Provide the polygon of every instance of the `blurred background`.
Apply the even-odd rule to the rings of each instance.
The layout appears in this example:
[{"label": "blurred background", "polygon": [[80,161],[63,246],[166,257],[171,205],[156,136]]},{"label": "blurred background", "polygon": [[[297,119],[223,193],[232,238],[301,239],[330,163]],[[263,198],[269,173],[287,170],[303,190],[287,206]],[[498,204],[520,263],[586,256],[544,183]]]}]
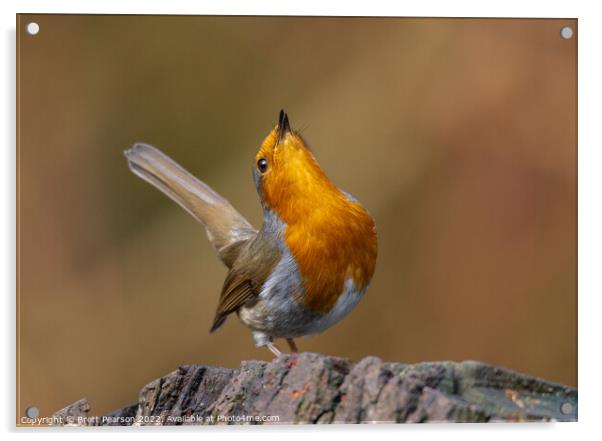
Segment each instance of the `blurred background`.
[{"label": "blurred background", "polygon": [[[320,336],[298,340],[300,349],[356,359],[371,355],[398,362],[477,359],[573,386],[577,385],[576,284],[576,39],[560,38],[561,26],[577,27],[577,20],[137,16],[24,15],[18,16],[18,406],[17,417],[29,406],[38,406],[43,417],[85,396],[91,401],[95,416],[135,402],[140,387],[182,364],[194,363],[236,367],[245,359],[271,359],[270,351],[255,348],[249,331],[233,317],[215,334],[208,333],[226,270],[215,256],[202,227],[177,205],[128,171],[122,151],[138,140],[156,145],[226,197],[259,228],[262,214],[251,176],[255,149],[277,121],[278,110],[285,108],[295,129],[300,129],[332,181],[361,200],[376,219],[379,239],[378,268],[367,296],[346,319]],[[25,25],[33,20],[41,25],[38,36],[27,35]]]}]

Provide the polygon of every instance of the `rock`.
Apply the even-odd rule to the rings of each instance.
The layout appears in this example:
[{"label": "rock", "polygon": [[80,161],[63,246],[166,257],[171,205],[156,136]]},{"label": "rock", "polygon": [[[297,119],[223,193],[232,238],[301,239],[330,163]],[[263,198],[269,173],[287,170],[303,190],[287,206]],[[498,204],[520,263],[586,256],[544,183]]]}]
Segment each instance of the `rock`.
[{"label": "rock", "polygon": [[84,425],[88,420],[88,414],[90,410],[90,403],[85,399],[81,399],[76,402],[68,406],[53,414],[53,425],[75,426]]},{"label": "rock", "polygon": [[54,414],[57,421],[67,423],[66,416],[83,416],[74,423],[82,425],[143,425],[342,423],[460,422],[523,421],[577,421],[577,389],[474,361],[456,362],[433,362],[413,364],[387,363],[375,357],[368,357],[355,364],[346,359],[310,353],[302,353],[295,356],[282,355],[271,362],[244,361],[238,370],[197,365],[181,366],[175,371],[148,384],[141,390],[138,403],[104,416],[86,416],[89,411],[88,401],[82,400]]}]

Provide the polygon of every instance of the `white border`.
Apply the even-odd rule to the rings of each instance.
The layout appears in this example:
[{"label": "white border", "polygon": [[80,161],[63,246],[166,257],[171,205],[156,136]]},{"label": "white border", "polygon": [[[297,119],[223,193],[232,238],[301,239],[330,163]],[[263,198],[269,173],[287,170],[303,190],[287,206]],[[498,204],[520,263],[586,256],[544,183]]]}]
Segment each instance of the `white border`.
[{"label": "white border", "polygon": [[[0,181],[2,185],[0,205],[2,210],[0,233],[0,276],[3,282],[5,303],[2,345],[3,353],[7,355],[1,364],[3,397],[0,414],[5,432],[29,432],[28,436],[64,437],[66,429],[44,430],[14,429],[15,319],[15,113],[14,33],[16,13],[104,13],[270,15],[420,16],[499,17],[546,17],[579,18],[579,262],[579,423],[572,424],[478,425],[428,425],[367,427],[363,426],[342,426],[321,428],[319,432],[330,437],[339,435],[349,439],[362,439],[375,430],[377,436],[396,437],[412,434],[441,439],[506,439],[510,436],[522,435],[566,440],[568,435],[577,435],[578,439],[586,439],[598,429],[596,422],[602,411],[600,379],[600,322],[602,288],[600,281],[602,265],[600,228],[602,224],[601,139],[602,98],[600,84],[602,80],[601,57],[602,28],[595,1],[558,1],[532,2],[508,0],[494,4],[490,2],[457,0],[452,1],[395,2],[379,0],[355,1],[306,0],[302,1],[253,0],[207,1],[173,0],[149,1],[114,0],[77,2],[64,0],[19,2],[3,0],[0,4],[2,28],[2,66],[0,70],[3,101],[0,107],[0,132],[3,142],[0,160]],[[305,439],[319,433],[314,427],[198,428],[194,430],[177,430],[179,436],[191,437],[225,435],[234,438],[262,439]],[[136,431],[111,431],[116,438],[140,434],[152,438],[164,438],[166,432],[143,430]],[[108,431],[86,430],[91,434],[104,437]]]},{"label": "white border", "polygon": [[567,18],[576,16],[581,7],[572,2],[552,0],[544,3],[508,0],[495,6],[491,2],[461,1],[448,2],[444,1],[396,2],[381,0],[361,1],[339,1],[317,0],[290,1],[274,0],[219,0],[190,2],[185,0],[149,0],[142,2],[115,0],[76,2],[67,0],[57,0],[50,2],[41,0],[18,1],[19,12],[78,13],[193,14],[260,15],[334,15],[357,16],[413,16],[446,17],[450,16],[469,17],[505,16],[512,17],[556,17]]}]

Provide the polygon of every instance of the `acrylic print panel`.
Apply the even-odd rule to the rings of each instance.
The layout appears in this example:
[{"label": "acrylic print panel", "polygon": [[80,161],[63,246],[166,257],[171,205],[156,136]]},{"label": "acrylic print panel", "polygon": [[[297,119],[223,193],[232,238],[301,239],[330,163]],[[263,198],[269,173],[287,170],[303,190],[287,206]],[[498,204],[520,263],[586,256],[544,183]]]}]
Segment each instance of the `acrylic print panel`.
[{"label": "acrylic print panel", "polygon": [[[239,423],[576,420],[577,416],[576,273],[576,105],[577,21],[573,19],[477,19],[68,15],[18,15],[18,178],[17,425],[46,425],[51,415],[85,417],[72,423]],[[292,353],[285,338],[294,338],[299,353]],[[212,241],[195,217],[207,222]],[[217,193],[188,176],[195,175]]]}]

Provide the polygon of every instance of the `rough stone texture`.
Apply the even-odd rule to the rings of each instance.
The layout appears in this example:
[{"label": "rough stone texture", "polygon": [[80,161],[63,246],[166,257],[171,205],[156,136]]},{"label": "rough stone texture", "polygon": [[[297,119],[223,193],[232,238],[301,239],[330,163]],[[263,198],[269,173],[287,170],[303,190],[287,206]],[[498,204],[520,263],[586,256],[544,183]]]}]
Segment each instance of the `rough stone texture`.
[{"label": "rough stone texture", "polygon": [[[53,420],[55,421],[55,425],[73,425],[77,426],[82,424],[88,416],[90,409],[90,403],[85,399],[80,399],[74,403],[60,410],[53,415]],[[83,421],[79,420],[83,418]]]},{"label": "rough stone texture", "polygon": [[355,364],[346,359],[302,352],[296,356],[283,355],[271,362],[245,361],[238,370],[195,365],[181,366],[175,371],[148,384],[141,390],[138,403],[104,416],[88,416],[91,406],[83,399],[54,414],[59,423],[81,425],[142,425],[340,423],[453,422],[530,421],[577,421],[577,389],[474,361],[421,363],[417,364],[386,363],[375,357],[368,357]]}]

